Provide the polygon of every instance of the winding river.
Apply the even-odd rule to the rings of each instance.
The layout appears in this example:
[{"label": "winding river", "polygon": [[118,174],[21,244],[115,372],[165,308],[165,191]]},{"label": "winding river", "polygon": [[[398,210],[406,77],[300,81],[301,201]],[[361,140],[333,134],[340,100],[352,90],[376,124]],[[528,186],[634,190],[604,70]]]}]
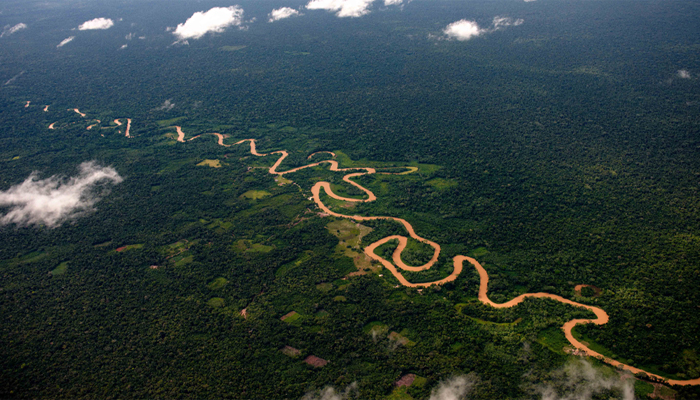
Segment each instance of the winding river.
[{"label": "winding river", "polygon": [[[395,235],[389,236],[371,244],[364,249],[366,255],[379,262],[396,277],[403,286],[410,287],[427,287],[435,284],[439,285],[456,280],[463,270],[465,261],[471,264],[477,271],[480,277],[478,300],[495,308],[508,308],[516,306],[528,298],[548,298],[562,303],[589,310],[595,315],[596,319],[576,319],[566,322],[562,327],[566,338],[575,348],[589,356],[595,357],[615,367],[635,373],[641,373],[672,385],[700,385],[700,378],[689,380],[668,380],[660,376],[614,360],[592,350],[574,337],[572,331],[576,325],[592,323],[598,325],[606,324],[609,320],[608,314],[600,308],[580,303],[549,293],[526,293],[504,303],[496,303],[489,299],[488,294],[489,274],[475,258],[459,255],[453,258],[454,270],[449,276],[437,281],[421,283],[410,283],[397,268],[406,271],[422,271],[430,269],[437,262],[441,249],[440,245],[417,235],[411,224],[404,219],[387,216],[371,216],[347,215],[334,212],[324,204],[321,198],[322,190],[328,197],[347,202],[371,202],[377,198],[370,190],[351,180],[352,178],[376,173],[376,169],[367,167],[340,168],[336,160],[326,160],[284,171],[277,170],[289,154],[285,150],[263,153],[257,152],[255,139],[243,139],[231,145],[223,143],[223,134],[211,133],[218,137],[218,144],[227,147],[249,143],[251,154],[262,157],[278,154],[279,158],[268,170],[270,174],[281,176],[325,163],[330,165],[329,171],[350,172],[343,177],[344,181],[363,191],[366,195],[365,199],[348,198],[337,195],[332,190],[329,182],[317,182],[311,189],[313,200],[324,213],[332,216],[356,221],[389,220],[397,222],[403,226],[410,237],[434,248],[433,257],[423,266],[409,266],[402,261],[401,254],[408,244],[407,236]],[[394,240],[398,241],[398,246],[394,252],[390,262],[374,252],[381,245]],[[178,126],[178,141],[184,141],[184,135]]]}]

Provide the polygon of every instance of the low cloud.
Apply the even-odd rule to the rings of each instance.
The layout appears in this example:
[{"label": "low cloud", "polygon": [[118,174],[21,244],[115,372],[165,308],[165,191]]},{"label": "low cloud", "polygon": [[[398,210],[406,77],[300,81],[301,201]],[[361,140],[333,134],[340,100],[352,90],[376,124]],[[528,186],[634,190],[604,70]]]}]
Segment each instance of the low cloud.
[{"label": "low cloud", "polygon": [[278,9],[274,9],[268,16],[269,17],[268,22],[274,22],[282,19],[289,18],[289,17],[303,15],[298,11],[289,7],[283,7]]},{"label": "low cloud", "polygon": [[510,17],[498,16],[494,17],[490,28],[482,28],[474,21],[463,19],[449,24],[443,31],[447,38],[462,41],[466,41],[478,36],[506,28],[512,26],[518,26],[524,23],[524,19],[514,19]]},{"label": "low cloud", "polygon": [[60,42],[57,46],[57,48],[60,48],[64,46],[69,43],[75,39],[75,36],[70,36],[72,37],[69,37]]},{"label": "low cloud", "polygon": [[550,383],[536,386],[534,391],[541,396],[541,400],[592,400],[595,396],[608,392],[613,392],[623,400],[634,400],[634,379],[622,379],[616,372],[611,376],[604,376],[600,369],[596,369],[588,362],[582,359],[567,363],[562,369],[552,373]]},{"label": "low cloud", "polygon": [[4,87],[13,83],[27,71],[21,71],[21,72],[8,80],[4,83]]},{"label": "low cloud", "polygon": [[464,41],[468,40],[472,38],[481,35],[488,30],[481,29],[475,21],[471,21],[464,19],[457,21],[450,24],[442,31],[449,38]]},{"label": "low cloud", "polygon": [[360,17],[369,13],[369,8],[374,0],[311,0],[306,6],[307,9],[314,10],[326,10],[331,12],[335,12],[337,17]]},{"label": "low cloud", "polygon": [[439,383],[437,387],[432,390],[429,400],[464,400],[466,397],[478,381],[478,379],[475,374],[472,373],[468,375],[457,376]]},{"label": "low cloud", "polygon": [[9,212],[0,218],[0,225],[16,224],[20,226],[45,226],[49,228],[54,228],[67,221],[72,220],[94,210],[94,206],[105,193],[104,184],[117,184],[123,181],[122,177],[111,167],[102,167],[92,161],[80,164],[78,175],[70,178],[55,175],[43,180],[38,180],[38,173],[34,172],[22,183],[0,192],[0,208],[10,208]]},{"label": "low cloud", "polygon": [[244,10],[236,5],[228,7],[215,7],[205,12],[196,12],[182,24],[178,24],[172,33],[177,37],[179,41],[184,41],[188,39],[198,39],[209,33],[220,33],[230,26],[242,26]]},{"label": "low cloud", "polygon": [[358,383],[354,382],[340,392],[336,391],[336,389],[330,386],[324,388],[324,389],[308,393],[304,396],[303,396],[301,400],[346,400],[356,398],[358,395],[357,384]]},{"label": "low cloud", "polygon": [[684,69],[677,71],[677,73],[678,77],[684,79],[690,79],[691,77],[691,75],[689,71]]},{"label": "low cloud", "polygon": [[175,106],[175,104],[171,102],[170,98],[169,100],[165,100],[163,104],[159,107],[155,108],[155,110],[160,111],[168,111],[172,110]]},{"label": "low cloud", "polygon": [[120,49],[121,50],[126,49],[128,46],[128,44],[125,44],[121,46]]},{"label": "low cloud", "polygon": [[13,26],[8,25],[4,27],[4,28],[1,34],[0,32],[0,37],[3,37],[11,35],[17,32],[18,31],[25,29],[29,26],[23,23],[20,23]]},{"label": "low cloud", "polygon": [[403,0],[384,0],[384,5],[386,6],[397,5],[401,5],[403,2]]},{"label": "low cloud", "polygon": [[493,20],[493,26],[495,30],[496,30],[511,26],[518,26],[524,23],[524,19],[515,19],[508,17],[496,16]]},{"label": "low cloud", "polygon": [[115,25],[113,19],[101,18],[96,18],[85,22],[77,28],[82,31],[85,30],[103,30],[108,29]]}]

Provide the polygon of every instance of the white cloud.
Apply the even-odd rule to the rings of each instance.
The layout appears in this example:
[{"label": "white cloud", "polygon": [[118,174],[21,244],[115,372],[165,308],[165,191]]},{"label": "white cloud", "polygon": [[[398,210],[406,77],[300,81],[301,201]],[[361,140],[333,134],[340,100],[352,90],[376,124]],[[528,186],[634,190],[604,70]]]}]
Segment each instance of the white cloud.
[{"label": "white cloud", "polygon": [[184,23],[178,25],[172,33],[181,41],[189,39],[198,39],[209,33],[219,33],[224,31],[227,27],[234,26],[242,26],[244,10],[237,5],[228,7],[215,7],[205,12],[196,12]]},{"label": "white cloud", "polygon": [[268,16],[269,17],[268,22],[272,22],[291,17],[296,16],[302,15],[296,10],[292,8],[288,7],[283,7],[278,9],[274,9]]},{"label": "white cloud", "polygon": [[690,79],[691,77],[691,75],[689,71],[684,69],[682,70],[677,71],[678,77],[682,78],[683,79]]},{"label": "white cloud", "polygon": [[465,41],[482,34],[488,30],[481,29],[475,21],[471,21],[464,19],[449,24],[442,32],[450,38],[457,39],[455,40]]},{"label": "white cloud", "polygon": [[58,44],[57,47],[58,48],[62,47],[67,44],[74,40],[75,36],[72,36],[65,39]]},{"label": "white cloud", "polygon": [[354,399],[357,392],[357,384],[358,383],[354,382],[347,387],[346,387],[344,391],[338,393],[334,388],[330,386],[318,391],[308,393],[300,400],[345,400],[351,398],[351,395]]},{"label": "white cloud", "polygon": [[159,107],[158,107],[154,110],[163,111],[168,111],[172,110],[175,106],[175,104],[171,102],[170,98],[169,100],[165,100],[163,104]]},{"label": "white cloud", "polygon": [[27,25],[23,23],[20,23],[13,26],[5,26],[1,34],[0,33],[0,37],[8,36],[12,34],[17,33],[16,32],[27,28]]},{"label": "white cloud", "polygon": [[129,33],[129,34],[125,36],[125,39],[129,41],[133,39],[135,35],[133,34],[135,33]]},{"label": "white cloud", "polygon": [[535,391],[539,393],[542,400],[592,400],[596,395],[611,391],[615,392],[624,400],[634,400],[634,379],[623,379],[616,373],[611,376],[606,376],[598,369],[594,368],[591,364],[586,361],[581,359],[567,364],[560,370],[553,372],[548,384],[543,384],[535,387]]},{"label": "white cloud", "polygon": [[120,50],[125,49],[128,47],[128,44],[125,44],[121,46],[120,49]]},{"label": "white cloud", "polygon": [[514,19],[510,17],[498,16],[493,18],[492,25],[490,28],[480,28],[476,22],[464,19],[449,24],[442,32],[450,39],[454,39],[462,41],[466,41],[470,39],[487,33],[491,33],[504,28],[512,26],[518,26],[524,23],[524,19]]},{"label": "white cloud", "polygon": [[4,83],[4,87],[5,86],[12,84],[15,81],[27,71],[21,71],[21,72],[8,80]]},{"label": "white cloud", "polygon": [[78,217],[94,210],[94,205],[105,192],[96,190],[98,185],[110,183],[116,184],[122,182],[121,176],[112,167],[102,167],[92,161],[83,163],[79,167],[79,175],[69,178],[54,175],[46,179],[39,180],[37,172],[32,173],[23,183],[11,187],[5,191],[0,191],[0,207],[5,208],[10,207],[9,212],[0,218],[0,225],[15,224],[22,226],[34,225],[39,226],[43,225],[49,228],[56,227],[64,222]]},{"label": "white cloud", "polygon": [[495,30],[500,29],[504,27],[513,26],[518,26],[522,24],[523,24],[524,20],[522,19],[515,19],[508,17],[496,16],[493,20],[493,26]]},{"label": "white cloud", "polygon": [[79,30],[103,30],[111,28],[114,24],[114,21],[112,19],[100,18],[96,18],[85,22],[78,27]]},{"label": "white cloud", "polygon": [[467,394],[468,394],[479,379],[474,374],[470,374],[465,376],[457,376],[442,382],[438,386],[432,390],[429,400],[460,400],[465,399]]},{"label": "white cloud", "polygon": [[403,0],[384,0],[384,5],[386,6],[397,5],[401,5],[403,2]]},{"label": "white cloud", "polygon": [[316,10],[314,9],[326,10],[332,12],[336,12],[336,16],[341,17],[359,17],[368,14],[370,6],[374,0],[311,0],[306,6],[307,9]]}]

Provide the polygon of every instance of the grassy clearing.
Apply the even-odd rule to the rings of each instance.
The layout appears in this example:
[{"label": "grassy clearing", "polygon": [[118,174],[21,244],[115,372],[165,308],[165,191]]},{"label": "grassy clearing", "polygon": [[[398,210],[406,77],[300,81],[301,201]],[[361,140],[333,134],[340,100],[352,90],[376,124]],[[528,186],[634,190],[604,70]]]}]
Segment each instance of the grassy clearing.
[{"label": "grassy clearing", "polygon": [[292,311],[280,318],[283,321],[290,324],[295,324],[293,323],[300,321],[300,320],[303,316],[295,311]]},{"label": "grassy clearing", "polygon": [[69,266],[69,262],[63,262],[57,266],[54,270],[50,271],[51,276],[57,276],[64,275],[67,271]]},{"label": "grassy clearing", "polygon": [[635,394],[638,398],[643,399],[647,399],[649,394],[652,394],[654,391],[654,387],[651,383],[639,380],[636,380],[634,386]]},{"label": "grassy clearing", "polygon": [[314,255],[314,253],[310,251],[307,251],[297,259],[289,263],[282,265],[275,273],[276,277],[280,277],[283,276],[290,271],[300,266],[305,262],[311,259]]},{"label": "grassy clearing", "polygon": [[213,160],[209,159],[205,159],[205,160],[195,165],[198,166],[208,166],[214,168],[221,168],[221,164],[220,160],[216,159]]},{"label": "grassy clearing", "polygon": [[454,187],[455,187],[459,184],[457,182],[440,178],[436,178],[426,182],[426,185],[427,184],[434,188],[438,190],[442,190]]},{"label": "grassy clearing", "polygon": [[386,335],[389,330],[388,325],[386,325],[380,321],[374,321],[369,323],[363,327],[363,332],[367,334],[374,335]]},{"label": "grassy clearing", "polygon": [[541,344],[557,354],[565,354],[564,348],[571,345],[566,339],[562,330],[558,328],[550,328],[543,331],[538,334],[537,342]]},{"label": "grassy clearing", "polygon": [[132,250],[140,249],[144,247],[144,244],[135,244],[131,245],[128,245],[120,247],[114,250],[117,252],[122,252]]},{"label": "grassy clearing", "polygon": [[166,127],[171,126],[177,123],[182,120],[186,119],[185,115],[184,116],[178,117],[170,119],[164,120],[160,120],[156,122],[160,127]]},{"label": "grassy clearing", "polygon": [[275,246],[266,245],[259,243],[254,243],[249,240],[242,239],[237,241],[235,245],[233,246],[233,250],[237,252],[242,252],[249,253],[247,252],[258,253],[267,253],[273,250]]},{"label": "grassy clearing", "polygon": [[254,200],[258,200],[267,197],[271,195],[271,193],[263,190],[250,190],[239,196],[246,199]]},{"label": "grassy clearing", "polygon": [[219,277],[214,280],[207,285],[207,287],[211,290],[217,290],[223,288],[228,282],[225,278],[221,277]]},{"label": "grassy clearing", "polygon": [[316,288],[321,291],[325,293],[326,293],[332,290],[333,288],[333,284],[331,283],[323,283],[316,285]]},{"label": "grassy clearing", "polygon": [[394,389],[390,395],[386,397],[386,400],[414,400],[414,398],[407,393],[407,388],[405,387],[398,387]]},{"label": "grassy clearing", "polygon": [[280,187],[281,186],[292,183],[294,182],[282,176],[276,176],[274,179]]},{"label": "grassy clearing", "polygon": [[361,242],[363,237],[370,233],[373,229],[369,227],[344,219],[330,222],[326,227],[330,233],[339,238],[339,243],[336,247],[336,254],[348,257],[352,259],[358,273],[361,274],[370,271],[378,270],[380,268],[373,266],[370,259],[361,250]]},{"label": "grassy clearing", "polygon": [[214,297],[216,298],[212,298],[206,303],[210,306],[216,308],[222,308],[225,306],[225,302],[223,298],[222,298]]},{"label": "grassy clearing", "polygon": [[222,46],[220,49],[220,50],[228,52],[232,52],[241,50],[247,47],[246,45],[237,45],[235,46]]}]

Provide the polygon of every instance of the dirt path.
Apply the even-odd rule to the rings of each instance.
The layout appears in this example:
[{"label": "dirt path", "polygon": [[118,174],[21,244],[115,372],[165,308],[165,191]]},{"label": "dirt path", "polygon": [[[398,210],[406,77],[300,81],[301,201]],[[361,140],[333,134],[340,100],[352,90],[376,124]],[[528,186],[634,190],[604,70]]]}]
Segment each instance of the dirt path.
[{"label": "dirt path", "polygon": [[[327,160],[284,171],[277,170],[289,153],[285,150],[263,153],[257,152],[255,139],[245,139],[232,144],[236,145],[249,142],[251,154],[262,157],[277,154],[281,155],[269,170],[270,174],[281,176],[325,163],[331,164],[329,170],[343,172],[360,170],[365,172],[355,172],[345,175],[343,180],[363,191],[366,195],[365,199],[346,198],[333,193],[329,182],[318,182],[311,188],[312,199],[323,212],[329,215],[356,221],[389,220],[400,223],[406,230],[410,237],[434,248],[434,253],[430,261],[419,267],[405,265],[400,256],[408,242],[408,237],[397,235],[389,236],[371,244],[364,249],[366,255],[382,264],[403,285],[409,287],[425,287],[442,284],[453,281],[462,273],[464,261],[469,262],[477,271],[480,277],[478,300],[495,308],[508,308],[516,306],[528,298],[547,298],[590,311],[595,315],[596,319],[575,319],[567,322],[561,327],[568,341],[576,348],[611,365],[636,373],[643,373],[672,385],[700,385],[700,378],[691,380],[667,380],[662,377],[603,356],[587,347],[573,336],[572,331],[576,325],[592,323],[598,325],[606,324],[609,320],[608,314],[600,308],[575,302],[557,295],[546,293],[526,293],[504,303],[495,303],[487,297],[489,274],[475,258],[459,255],[453,258],[454,270],[449,276],[437,281],[421,283],[412,283],[405,279],[396,267],[406,271],[423,271],[429,269],[437,262],[441,247],[436,243],[417,235],[409,222],[401,218],[385,216],[365,216],[340,214],[329,209],[321,199],[321,190],[330,197],[339,200],[351,202],[368,202],[376,200],[376,196],[370,191],[350,179],[359,176],[373,174],[377,171],[370,167],[347,168],[339,168],[336,160]],[[392,261],[386,260],[375,253],[376,249],[386,243],[397,239],[399,244],[392,256]],[[219,137],[218,144],[227,147],[233,146],[224,144],[222,134],[213,134]],[[412,169],[406,172],[416,172]]]},{"label": "dirt path", "polygon": [[[86,114],[85,114],[81,112],[80,112],[78,108],[73,108],[75,109],[71,109],[75,112],[80,115],[82,116],[80,117],[86,117]],[[70,109],[69,110],[70,112]]]}]

